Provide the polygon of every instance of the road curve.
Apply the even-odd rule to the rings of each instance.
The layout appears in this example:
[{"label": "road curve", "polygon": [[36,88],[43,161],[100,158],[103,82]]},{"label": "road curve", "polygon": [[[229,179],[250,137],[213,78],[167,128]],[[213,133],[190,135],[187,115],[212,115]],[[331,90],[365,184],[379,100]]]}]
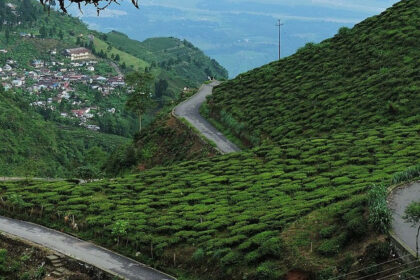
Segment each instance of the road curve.
[{"label": "road curve", "polygon": [[212,83],[207,85],[203,85],[196,94],[189,99],[183,102],[177,106],[174,110],[174,114],[178,117],[182,117],[184,118],[207,138],[215,143],[219,151],[224,154],[236,152],[239,152],[240,150],[235,144],[230,141],[220,132],[215,128],[205,119],[199,114],[200,107],[206,99],[206,97],[212,94],[213,87],[221,83],[217,81],[213,81]]},{"label": "road curve", "polygon": [[412,227],[410,223],[405,222],[403,218],[405,209],[411,202],[416,201],[420,201],[420,182],[416,182],[396,189],[392,192],[388,199],[389,206],[392,211],[392,215],[393,219],[392,224],[392,228],[397,237],[403,242],[411,249],[415,252],[416,250],[416,239],[417,227]]},{"label": "road curve", "polygon": [[173,280],[174,278],[147,266],[88,242],[83,241],[79,239],[66,234],[31,223],[16,220],[0,216],[0,230],[7,233],[43,246],[96,267],[125,279],[134,280]]}]

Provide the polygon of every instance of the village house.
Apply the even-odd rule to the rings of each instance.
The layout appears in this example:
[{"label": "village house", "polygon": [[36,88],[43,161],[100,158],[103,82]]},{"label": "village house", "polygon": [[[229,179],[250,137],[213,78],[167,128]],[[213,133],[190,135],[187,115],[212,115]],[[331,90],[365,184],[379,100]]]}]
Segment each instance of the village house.
[{"label": "village house", "polygon": [[44,67],[44,61],[40,60],[33,60],[32,65],[33,66],[36,68],[40,68]]},{"label": "village house", "polygon": [[78,117],[82,117],[88,115],[91,109],[89,108],[82,108],[84,109],[72,110],[70,111],[72,112],[74,116]]},{"label": "village house", "polygon": [[8,64],[6,64],[3,68],[4,71],[8,72],[12,71],[12,67]]},{"label": "village house", "polygon": [[12,85],[15,87],[21,87],[23,85],[23,81],[21,80],[15,79],[17,80],[13,80],[12,83]]},{"label": "village house", "polygon": [[66,54],[70,59],[71,61],[88,60],[91,58],[91,55],[88,49],[84,48],[80,48],[66,49]]},{"label": "village house", "polygon": [[6,54],[9,52],[5,49],[0,49],[0,53]]}]

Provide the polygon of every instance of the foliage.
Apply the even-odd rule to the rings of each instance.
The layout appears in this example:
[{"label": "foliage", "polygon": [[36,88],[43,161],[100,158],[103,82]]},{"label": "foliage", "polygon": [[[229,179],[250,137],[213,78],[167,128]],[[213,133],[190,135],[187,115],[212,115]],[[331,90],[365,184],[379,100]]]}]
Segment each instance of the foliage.
[{"label": "foliage", "polygon": [[133,72],[126,76],[126,81],[127,85],[131,88],[131,92],[128,99],[126,103],[126,108],[136,114],[139,118],[139,131],[141,134],[142,124],[142,117],[151,106],[152,102],[151,97],[151,83],[153,80],[152,74],[148,73]]},{"label": "foliage", "polygon": [[51,122],[46,121],[28,105],[18,94],[9,91],[0,95],[0,140],[2,144],[0,148],[0,173],[4,176],[19,176],[30,177],[34,175],[48,177],[69,177],[74,175],[75,170],[86,165],[91,165],[98,172],[106,160],[108,154],[124,143],[129,142],[126,138],[94,132],[69,126],[58,126]]},{"label": "foliage", "polygon": [[[118,1],[116,0],[69,0],[70,3],[74,3],[78,5],[79,9],[81,9],[81,5],[90,5],[94,6],[97,10],[98,15],[99,15],[101,11],[106,9],[107,7],[113,3],[118,3]],[[68,2],[67,4],[65,0],[39,0],[41,4],[50,9],[51,6],[56,6],[56,2],[58,2],[59,8],[63,13],[67,13],[67,11],[66,7],[68,7]],[[139,7],[138,4],[138,0],[131,0],[132,4],[137,8]]]},{"label": "foliage", "polygon": [[405,182],[407,182],[416,178],[420,177],[420,165],[416,165],[416,166],[411,167],[403,171],[399,172],[395,174],[394,175],[392,179],[392,184],[397,184]]},{"label": "foliage", "polygon": [[404,219],[408,222],[413,224],[414,225],[418,225],[420,222],[420,202],[413,202],[409,204],[405,210],[405,212]]},{"label": "foliage", "polygon": [[369,220],[371,224],[373,224],[377,231],[383,233],[387,233],[391,226],[392,216],[391,211],[388,207],[387,202],[387,188],[382,185],[373,185],[369,191],[368,194],[369,216]]}]

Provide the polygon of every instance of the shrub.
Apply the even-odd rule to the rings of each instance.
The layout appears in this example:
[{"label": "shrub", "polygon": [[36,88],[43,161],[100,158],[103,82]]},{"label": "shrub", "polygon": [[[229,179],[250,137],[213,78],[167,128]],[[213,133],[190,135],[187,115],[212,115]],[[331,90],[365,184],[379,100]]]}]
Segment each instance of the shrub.
[{"label": "shrub", "polygon": [[321,255],[328,256],[333,256],[339,253],[339,251],[341,247],[340,240],[337,238],[333,238],[325,241],[317,248],[317,250]]},{"label": "shrub", "polygon": [[363,217],[359,217],[349,221],[347,224],[347,228],[351,237],[358,238],[365,236],[368,231],[368,227],[367,223]]},{"label": "shrub", "polygon": [[369,221],[373,225],[375,230],[381,233],[386,233],[390,229],[391,225],[392,218],[392,214],[387,204],[387,188],[382,185],[373,185],[369,191],[368,194]]},{"label": "shrub", "polygon": [[279,279],[280,276],[278,270],[277,272],[278,269],[275,263],[268,261],[267,261],[258,266],[258,267],[256,271],[256,279],[263,280],[270,280]]},{"label": "shrub", "polygon": [[337,230],[337,226],[336,225],[333,225],[326,227],[320,230],[319,233],[320,237],[323,238],[331,238]]}]

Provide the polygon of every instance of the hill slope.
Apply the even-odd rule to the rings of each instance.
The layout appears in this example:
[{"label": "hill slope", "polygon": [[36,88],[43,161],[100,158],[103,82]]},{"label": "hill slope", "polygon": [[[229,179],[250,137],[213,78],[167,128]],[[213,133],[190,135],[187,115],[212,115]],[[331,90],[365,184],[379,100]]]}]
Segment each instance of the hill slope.
[{"label": "hill slope", "polygon": [[[338,36],[318,46],[309,46],[294,56],[250,72],[222,85],[208,103],[215,116],[219,116],[241,136],[257,147],[245,152],[179,163],[169,166],[156,167],[124,178],[94,182],[79,186],[66,182],[46,183],[38,182],[1,184],[0,193],[4,199],[0,208],[4,213],[71,231],[70,225],[62,217],[62,213],[73,215],[79,227],[77,234],[156,266],[164,268],[183,279],[227,279],[270,280],[286,278],[289,272],[305,275],[313,279],[330,279],[354,270],[354,279],[366,276],[360,267],[378,267],[378,279],[386,275],[382,265],[390,256],[391,252],[371,222],[366,192],[374,185],[389,184],[396,173],[420,162],[420,126],[417,115],[417,108],[395,96],[394,85],[406,99],[418,105],[418,22],[420,0],[401,2],[380,16],[367,20],[351,30],[343,29]],[[382,80],[387,71],[381,74],[382,64],[388,67],[395,77]],[[383,50],[382,55],[390,60],[377,59],[375,50]]]},{"label": "hill slope", "polygon": [[219,79],[223,79],[228,77],[227,71],[216,61],[208,57],[200,50],[187,41],[171,37],[167,38],[151,38],[141,42],[129,38],[120,32],[113,31],[107,34],[107,40],[111,45],[145,61],[154,66],[163,69],[162,77],[167,77],[175,82],[177,76],[182,76],[185,82],[194,82],[190,86],[199,86],[209,76],[213,76]]},{"label": "hill slope", "polygon": [[342,28],[336,36],[319,44],[309,44],[292,56],[240,75],[235,79],[221,85],[208,100],[209,108],[213,117],[222,122],[245,141],[256,145],[266,138],[277,144],[288,139],[314,137],[388,125],[402,120],[406,125],[419,123],[420,117],[420,100],[418,95],[420,90],[420,68],[418,59],[420,46],[420,0],[402,1],[379,16],[372,17],[357,25],[352,29]]},{"label": "hill slope", "polygon": [[60,126],[52,122],[45,121],[43,117],[34,111],[26,102],[22,101],[20,96],[11,92],[0,92],[0,140],[2,144],[0,148],[0,174],[4,176],[11,176],[15,175],[26,176],[53,177],[62,177],[79,176],[76,172],[78,168],[89,166],[95,167],[97,171],[105,161],[108,154],[119,146],[129,142],[127,138],[77,128],[69,126]]}]

